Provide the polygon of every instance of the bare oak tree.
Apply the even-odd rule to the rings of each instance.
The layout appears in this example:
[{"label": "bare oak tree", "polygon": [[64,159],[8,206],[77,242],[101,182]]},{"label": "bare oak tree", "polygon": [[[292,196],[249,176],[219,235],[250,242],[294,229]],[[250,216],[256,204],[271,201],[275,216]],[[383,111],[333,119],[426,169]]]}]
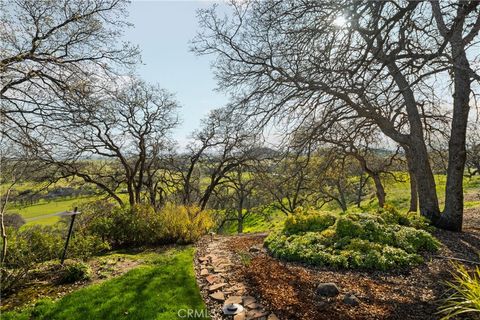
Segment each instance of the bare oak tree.
[{"label": "bare oak tree", "polygon": [[[231,7],[232,17],[224,17],[216,13],[215,8],[200,11],[199,16],[203,30],[193,42],[194,50],[201,54],[215,54],[217,58],[216,70],[220,88],[230,92],[236,105],[248,115],[256,117],[261,126],[275,118],[302,119],[313,114],[317,117],[334,114],[339,118],[363,118],[373,122],[384,134],[403,147],[408,157],[409,171],[414,175],[421,213],[439,227],[461,231],[463,208],[462,174],[465,160],[465,127],[467,123],[472,79],[477,79],[477,73],[470,66],[466,53],[471,52],[474,58],[480,23],[480,15],[477,1],[450,2],[440,10],[437,2],[357,1],[345,0],[341,1],[267,1],[233,2]],[[433,173],[431,169],[425,135],[425,122],[434,120],[445,112],[432,103],[431,90],[437,88],[446,89],[442,85],[450,76],[453,84],[452,119],[449,147],[449,166],[447,182],[447,199],[445,212],[440,212]],[[337,17],[344,17],[345,25],[335,24]]]}]

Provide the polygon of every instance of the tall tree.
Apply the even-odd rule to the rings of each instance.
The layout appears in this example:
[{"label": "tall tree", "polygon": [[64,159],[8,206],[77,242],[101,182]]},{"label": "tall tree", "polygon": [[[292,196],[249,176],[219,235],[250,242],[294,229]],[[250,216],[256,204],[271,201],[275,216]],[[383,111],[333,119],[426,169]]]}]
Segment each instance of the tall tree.
[{"label": "tall tree", "polygon": [[[434,19],[431,4],[424,2],[369,1],[363,2],[346,0],[342,1],[268,1],[234,2],[231,18],[220,18],[214,8],[200,11],[200,20],[204,31],[194,40],[194,49],[201,54],[217,54],[217,75],[221,89],[230,91],[238,107],[248,114],[260,118],[259,123],[264,125],[273,118],[294,119],[301,123],[305,117],[323,117],[335,114],[337,119],[362,118],[370,120],[387,136],[403,147],[409,159],[409,171],[414,175],[421,213],[443,228],[460,231],[462,209],[458,204],[462,186],[453,170],[448,170],[454,182],[446,183],[456,190],[448,198],[451,204],[446,207],[445,213],[441,216],[425,138],[426,122],[433,121],[445,111],[430,103],[432,99],[428,94],[442,83],[441,79],[448,78],[447,72],[455,69],[469,80],[476,75],[463,61],[464,70],[450,60],[451,52],[447,46],[453,34],[447,31],[442,39],[438,29],[429,22]],[[456,16],[445,12],[441,14],[450,29],[468,35],[462,39],[463,49],[472,52],[480,25],[476,23],[479,15],[477,1],[452,2],[453,8],[460,8]],[[458,101],[453,103],[464,105],[462,112],[453,113],[453,122],[466,123],[465,113],[470,89],[462,90],[457,86],[453,90]],[[450,148],[462,144],[462,130],[452,129],[451,138],[456,141]],[[455,156],[450,158],[453,167],[463,171],[462,157]]]},{"label": "tall tree", "polygon": [[[40,126],[50,127],[48,119],[55,116],[57,109],[65,107],[60,101],[66,92],[81,91],[86,83],[96,82],[100,78],[107,78],[120,71],[119,67],[129,67],[135,64],[138,59],[138,50],[120,39],[123,30],[128,24],[124,19],[128,2],[124,0],[88,0],[82,1],[70,0],[60,1],[38,0],[16,0],[10,1],[0,0],[0,97],[2,101],[0,112],[1,119],[10,124],[9,128],[22,127],[25,134],[30,129]],[[5,134],[14,134],[9,130]],[[39,116],[44,121],[38,121]]]}]

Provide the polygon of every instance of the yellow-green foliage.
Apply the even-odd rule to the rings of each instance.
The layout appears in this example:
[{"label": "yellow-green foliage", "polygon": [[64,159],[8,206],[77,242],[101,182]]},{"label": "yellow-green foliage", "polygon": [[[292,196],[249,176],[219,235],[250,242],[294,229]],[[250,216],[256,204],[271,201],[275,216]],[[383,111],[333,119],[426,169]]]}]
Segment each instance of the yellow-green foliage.
[{"label": "yellow-green foliage", "polygon": [[166,243],[189,243],[195,241],[214,225],[209,211],[202,211],[198,207],[169,204],[160,209],[156,210],[151,205],[137,205],[132,208],[121,208],[102,201],[87,204],[81,208],[83,212],[79,221],[79,227],[84,234],[93,234],[105,240],[114,247],[136,246]]},{"label": "yellow-green foliage", "polygon": [[167,204],[160,212],[160,233],[164,238],[183,243],[189,243],[197,240],[210,229],[213,227],[213,221],[210,212],[195,206],[180,206],[171,204]]},{"label": "yellow-green foliage", "polygon": [[[289,260],[300,261],[318,265],[323,265],[344,268],[377,269],[384,270],[410,266],[420,263],[422,259],[419,253],[423,251],[435,251],[439,245],[438,241],[427,231],[408,226],[407,225],[416,225],[405,221],[404,225],[399,224],[396,219],[384,219],[383,214],[352,213],[336,216],[329,213],[308,210],[308,212],[298,211],[298,217],[290,217],[286,222],[283,230],[271,233],[264,242],[273,255]],[[401,216],[391,209],[392,215]]]},{"label": "yellow-green foliage", "polygon": [[92,275],[92,271],[89,265],[81,261],[67,260],[64,264],[61,270],[59,271],[60,275],[60,280],[59,278],[60,283],[73,283],[79,281],[85,281],[90,279]]},{"label": "yellow-green foliage", "polygon": [[462,264],[455,265],[454,280],[453,282],[448,282],[447,284],[453,292],[449,297],[445,299],[443,304],[440,308],[440,313],[443,314],[442,320],[448,320],[462,314],[468,314],[474,318],[471,319],[477,319],[476,316],[480,316],[480,268],[477,266],[474,272],[470,273]]},{"label": "yellow-green foliage", "polygon": [[334,224],[336,220],[336,216],[334,214],[326,212],[320,214],[316,211],[312,209],[308,209],[306,210],[300,207],[295,210],[294,214],[288,216],[285,222],[284,227],[284,232],[288,234],[293,234],[301,232],[314,231],[322,231],[326,229]]}]

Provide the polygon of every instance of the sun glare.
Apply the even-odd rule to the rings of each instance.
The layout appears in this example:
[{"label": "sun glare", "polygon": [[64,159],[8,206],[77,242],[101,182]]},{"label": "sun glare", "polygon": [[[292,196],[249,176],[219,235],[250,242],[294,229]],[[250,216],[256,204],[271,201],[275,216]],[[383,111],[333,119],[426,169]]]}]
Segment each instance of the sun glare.
[{"label": "sun glare", "polygon": [[333,20],[333,25],[337,27],[342,27],[346,26],[347,22],[347,19],[343,16],[339,16]]}]

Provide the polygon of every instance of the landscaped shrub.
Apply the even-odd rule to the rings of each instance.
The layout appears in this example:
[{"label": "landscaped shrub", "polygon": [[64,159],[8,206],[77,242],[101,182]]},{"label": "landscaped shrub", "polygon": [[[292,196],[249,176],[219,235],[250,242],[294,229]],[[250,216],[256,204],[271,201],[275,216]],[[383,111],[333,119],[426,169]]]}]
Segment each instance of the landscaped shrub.
[{"label": "landscaped shrub", "polygon": [[88,235],[77,234],[73,236],[69,245],[68,250],[68,256],[83,259],[85,260],[93,256],[98,254],[103,253],[111,249],[111,247],[108,242],[102,240],[99,236],[86,234]]},{"label": "landscaped shrub", "polygon": [[[408,267],[419,263],[423,260],[419,253],[426,251],[435,251],[439,245],[438,241],[430,234],[423,230],[399,224],[397,220],[389,220],[380,215],[361,213],[363,214],[352,213],[333,217],[330,213],[316,212],[317,217],[314,219],[315,212],[310,210],[307,217],[302,217],[299,221],[291,219],[283,230],[271,233],[265,240],[265,244],[273,255],[288,260],[299,261],[324,266],[331,266],[341,268],[375,269],[384,270],[403,267]],[[307,221],[321,221],[309,230]],[[335,220],[331,222],[332,216]]]},{"label": "landscaped shrub", "polygon": [[7,237],[8,241],[7,252],[5,259],[5,265],[13,268],[49,260],[59,258],[64,240],[62,230],[55,226],[48,226],[34,225],[32,226],[27,226],[19,230],[12,228],[8,228]]},{"label": "landscaped shrub", "polygon": [[80,261],[71,260],[67,260],[60,271],[61,275],[59,279],[60,283],[73,283],[79,281],[85,281],[91,278],[92,271],[89,265]]},{"label": "landscaped shrub", "polygon": [[336,216],[330,213],[324,213],[320,214],[316,211],[312,210],[305,210],[302,208],[297,208],[293,214],[286,218],[284,227],[284,231],[288,234],[295,234],[300,232],[315,231],[322,231],[326,229],[334,224],[336,220]]},{"label": "landscaped shrub", "polygon": [[158,210],[148,205],[137,205],[132,208],[123,208],[117,207],[103,201],[97,201],[86,205],[81,208],[82,213],[79,222],[79,230],[84,236],[93,235],[107,242],[113,247],[123,247],[147,245],[166,243],[189,243],[196,240],[213,226],[213,222],[210,213],[193,206],[183,206],[168,204]]},{"label": "landscaped shrub", "polygon": [[213,227],[213,221],[210,212],[206,211],[194,206],[177,206],[172,204],[168,204],[160,211],[160,236],[165,239],[168,239],[174,242],[185,243],[190,243],[196,241],[204,234]]},{"label": "landscaped shrub", "polygon": [[379,209],[378,214],[386,223],[391,224],[397,224],[405,226],[409,226],[418,229],[423,229],[431,232],[433,228],[430,224],[427,218],[424,217],[416,212],[410,212],[402,213],[397,210],[393,206],[386,204],[383,208]]}]

